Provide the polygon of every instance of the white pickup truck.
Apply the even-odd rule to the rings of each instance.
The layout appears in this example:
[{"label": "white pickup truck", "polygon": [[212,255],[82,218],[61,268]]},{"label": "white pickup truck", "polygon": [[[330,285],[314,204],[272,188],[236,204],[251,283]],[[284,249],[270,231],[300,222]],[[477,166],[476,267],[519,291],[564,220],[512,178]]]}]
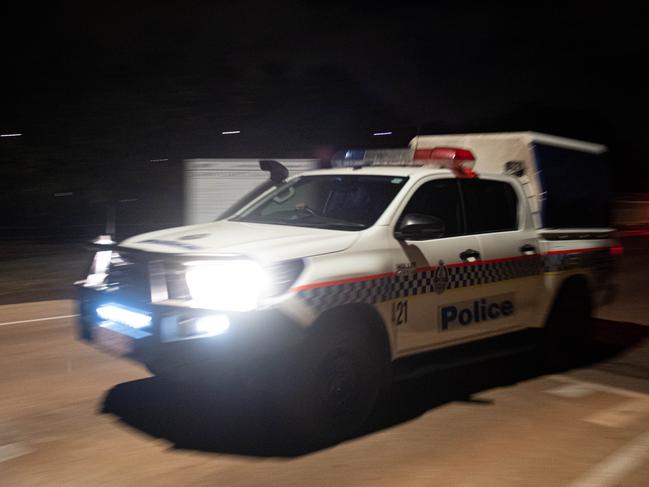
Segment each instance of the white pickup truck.
[{"label": "white pickup truck", "polygon": [[271,173],[270,180],[213,223],[168,229],[131,237],[117,246],[98,248],[85,280],[79,282],[80,337],[144,363],[153,373],[173,379],[255,385],[272,395],[272,404],[306,435],[327,438],[351,434],[368,416],[380,394],[394,378],[414,375],[418,369],[409,358],[522,330],[537,329],[539,350],[551,365],[565,365],[584,350],[593,308],[613,296],[615,259],[622,249],[607,226],[607,176],[601,158],[604,146],[534,133],[419,136],[405,150],[347,151],[329,169],[315,170],[290,178],[280,165],[264,160],[261,167]]}]

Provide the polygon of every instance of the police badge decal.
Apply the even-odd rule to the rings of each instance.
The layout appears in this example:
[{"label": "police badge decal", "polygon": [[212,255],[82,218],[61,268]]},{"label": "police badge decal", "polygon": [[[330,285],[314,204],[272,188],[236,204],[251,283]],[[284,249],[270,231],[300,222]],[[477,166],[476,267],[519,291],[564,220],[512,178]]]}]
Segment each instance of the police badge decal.
[{"label": "police badge decal", "polygon": [[438,265],[433,275],[432,282],[434,292],[441,295],[447,288],[450,278],[448,269],[444,264],[443,260],[439,260]]}]

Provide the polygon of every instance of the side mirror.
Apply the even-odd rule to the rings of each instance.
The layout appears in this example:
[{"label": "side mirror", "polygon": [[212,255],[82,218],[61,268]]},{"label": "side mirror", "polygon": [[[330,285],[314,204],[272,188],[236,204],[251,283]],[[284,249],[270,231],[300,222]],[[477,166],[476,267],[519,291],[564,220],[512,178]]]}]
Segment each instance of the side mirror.
[{"label": "side mirror", "polygon": [[405,215],[398,224],[394,234],[397,240],[428,240],[438,238],[444,235],[445,231],[445,224],[439,217],[413,213]]}]

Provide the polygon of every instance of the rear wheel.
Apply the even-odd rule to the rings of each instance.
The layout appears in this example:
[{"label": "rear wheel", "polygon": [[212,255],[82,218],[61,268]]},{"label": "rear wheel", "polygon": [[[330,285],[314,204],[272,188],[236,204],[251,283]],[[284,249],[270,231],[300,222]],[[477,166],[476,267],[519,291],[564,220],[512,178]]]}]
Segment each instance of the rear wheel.
[{"label": "rear wheel", "polygon": [[564,370],[581,363],[587,358],[590,347],[592,334],[591,302],[590,295],[586,284],[579,281],[572,281],[566,283],[559,292],[545,325],[539,349],[543,365],[553,371]]}]

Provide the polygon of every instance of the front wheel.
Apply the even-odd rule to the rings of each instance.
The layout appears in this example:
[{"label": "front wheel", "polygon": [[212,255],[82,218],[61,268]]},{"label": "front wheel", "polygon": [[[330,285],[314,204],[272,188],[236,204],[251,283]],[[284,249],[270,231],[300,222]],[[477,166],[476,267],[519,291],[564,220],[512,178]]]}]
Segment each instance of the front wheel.
[{"label": "front wheel", "polygon": [[279,399],[283,415],[290,425],[301,437],[316,442],[331,442],[345,439],[359,430],[372,412],[383,383],[384,366],[381,345],[370,333],[357,323],[345,321],[339,323],[323,324],[311,331],[306,341],[295,353],[289,369],[285,371]]}]

